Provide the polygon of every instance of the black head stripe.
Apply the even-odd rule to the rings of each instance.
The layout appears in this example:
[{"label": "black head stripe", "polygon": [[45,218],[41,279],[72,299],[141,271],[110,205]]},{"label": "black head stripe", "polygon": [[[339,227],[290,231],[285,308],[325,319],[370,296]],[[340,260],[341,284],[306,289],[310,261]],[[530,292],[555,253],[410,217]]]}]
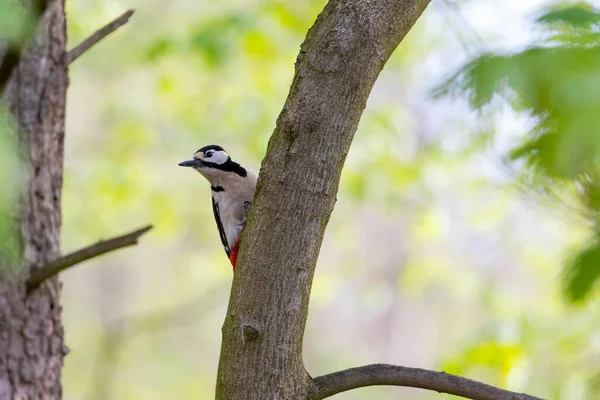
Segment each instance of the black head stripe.
[{"label": "black head stripe", "polygon": [[247,172],[245,168],[244,168],[239,164],[233,161],[229,158],[226,162],[222,164],[218,164],[205,161],[203,162],[204,166],[224,171],[233,172],[243,177],[247,177]]},{"label": "black head stripe", "polygon": [[224,190],[225,189],[221,186],[217,185],[215,186],[211,186],[211,190],[214,192],[223,192]]}]

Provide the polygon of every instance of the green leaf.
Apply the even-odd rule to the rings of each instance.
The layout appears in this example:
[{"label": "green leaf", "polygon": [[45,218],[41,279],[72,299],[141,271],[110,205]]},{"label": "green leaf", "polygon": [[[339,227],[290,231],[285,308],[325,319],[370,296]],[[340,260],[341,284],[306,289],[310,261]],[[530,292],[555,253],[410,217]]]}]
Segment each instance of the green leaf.
[{"label": "green leaf", "polygon": [[580,302],[586,298],[589,294],[600,277],[600,243],[593,243],[579,253],[565,269],[564,281],[564,289],[567,299],[572,302]]},{"label": "green leaf", "polygon": [[242,14],[232,13],[210,20],[204,22],[195,29],[191,36],[191,45],[192,49],[198,52],[209,66],[213,68],[218,68],[225,64],[231,57],[234,53],[238,38],[251,29],[253,23],[250,18]]},{"label": "green leaf", "polygon": [[567,24],[576,27],[583,27],[588,28],[600,22],[600,12],[586,3],[579,3],[566,7],[552,7],[542,15],[536,19],[536,22],[546,24]]},{"label": "green leaf", "polygon": [[[551,185],[560,186],[564,189],[577,188],[576,194],[591,225],[600,230],[600,84],[600,12],[584,3],[563,7],[553,7],[537,19],[538,23],[555,31],[544,43],[513,54],[486,54],[472,60],[441,85],[434,94],[438,96],[465,94],[472,108],[481,109],[491,103],[495,98],[504,97],[514,109],[531,117],[536,126],[509,152],[509,160],[522,162],[524,175],[536,176],[529,180],[538,188],[548,193]],[[567,296],[572,302],[583,299],[591,288],[600,272],[600,252],[596,244],[587,248],[565,269],[565,284]]]},{"label": "green leaf", "polygon": [[513,55],[484,55],[471,62],[437,91],[442,95],[459,92],[466,93],[472,107],[478,109],[490,103],[495,96],[512,96],[516,100],[511,103],[515,109],[525,111],[539,120],[537,126],[526,139],[525,144],[518,146],[512,153],[512,159],[523,158],[531,165],[540,166],[546,174],[561,179],[575,179],[600,153],[600,103],[600,47],[535,47]]},{"label": "green leaf", "polygon": [[155,61],[163,57],[173,53],[176,46],[174,42],[170,38],[162,37],[151,43],[146,52],[146,56],[149,61]]}]

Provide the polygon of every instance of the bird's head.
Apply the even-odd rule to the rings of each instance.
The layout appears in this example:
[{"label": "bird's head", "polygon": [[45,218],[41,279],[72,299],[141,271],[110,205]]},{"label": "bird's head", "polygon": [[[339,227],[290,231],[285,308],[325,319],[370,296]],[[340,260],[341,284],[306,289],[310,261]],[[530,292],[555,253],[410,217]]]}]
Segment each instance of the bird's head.
[{"label": "bird's head", "polygon": [[217,145],[208,145],[195,152],[192,159],[184,161],[178,164],[180,166],[193,168],[205,177],[211,184],[220,182],[227,179],[232,173],[244,177],[247,175],[246,170],[237,163],[233,161],[226,151],[221,147]]}]

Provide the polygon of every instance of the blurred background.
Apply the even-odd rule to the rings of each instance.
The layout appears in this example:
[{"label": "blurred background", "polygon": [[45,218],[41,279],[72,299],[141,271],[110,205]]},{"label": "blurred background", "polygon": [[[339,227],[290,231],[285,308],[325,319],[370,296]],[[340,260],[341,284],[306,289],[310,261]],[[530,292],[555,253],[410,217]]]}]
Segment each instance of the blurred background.
[{"label": "blurred background", "polygon": [[[600,305],[594,281],[600,273],[597,221],[600,141],[600,55],[598,47],[600,14],[589,5],[531,0],[434,0],[387,64],[374,88],[346,162],[336,206],[329,225],[316,272],[304,348],[305,363],[312,376],[358,365],[379,362],[442,370],[549,399],[600,399]],[[213,399],[223,320],[233,273],[219,240],[211,209],[209,185],[195,172],[176,166],[203,145],[219,144],[245,166],[257,172],[269,138],[288,91],[299,46],[326,0],[194,0],[67,0],[69,47],[131,7],[137,10],[131,21],[72,64],[68,100],[63,216],[63,252],[152,223],[156,227],[135,247],[95,259],[62,275],[65,332],[70,354],[65,358],[64,399]],[[415,389],[366,388],[338,395],[336,399],[442,399],[451,397]],[[0,163],[10,162],[9,154],[0,145]]]}]

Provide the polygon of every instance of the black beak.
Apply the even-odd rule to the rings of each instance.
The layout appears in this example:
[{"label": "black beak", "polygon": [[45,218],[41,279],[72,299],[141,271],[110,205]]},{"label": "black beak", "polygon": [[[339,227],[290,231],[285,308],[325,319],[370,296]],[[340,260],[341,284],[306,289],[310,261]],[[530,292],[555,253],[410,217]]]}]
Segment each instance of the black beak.
[{"label": "black beak", "polygon": [[203,165],[201,160],[195,159],[190,159],[192,160],[187,160],[180,163],[177,165],[184,167],[196,167],[201,166]]}]

